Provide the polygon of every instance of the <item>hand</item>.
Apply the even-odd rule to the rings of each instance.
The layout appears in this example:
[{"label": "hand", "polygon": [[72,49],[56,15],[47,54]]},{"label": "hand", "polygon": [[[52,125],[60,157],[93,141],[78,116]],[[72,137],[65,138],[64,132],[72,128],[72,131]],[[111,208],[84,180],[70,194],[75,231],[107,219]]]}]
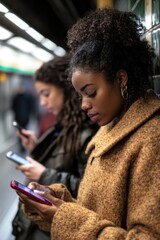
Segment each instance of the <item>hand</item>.
[{"label": "hand", "polygon": [[[40,185],[39,183],[35,182],[30,182],[27,187],[34,191],[35,193],[41,195],[49,191],[51,191],[49,187],[48,186]],[[26,211],[31,213],[35,213],[34,208],[31,207],[33,206],[26,205],[25,207]],[[16,191],[19,196],[20,196],[20,192]],[[22,197],[21,199],[20,197],[20,201],[23,203]],[[21,192],[21,196],[23,195]],[[25,193],[24,196],[25,198]]]},{"label": "hand", "polygon": [[21,193],[17,191],[17,192],[20,197],[20,198],[24,205],[24,210],[27,212],[33,213],[37,213],[41,218],[49,223],[51,223],[53,218],[55,214],[59,208],[64,202],[64,201],[54,197],[51,195],[50,191],[48,191],[43,194],[38,194],[44,197],[50,201],[53,205],[51,206],[45,205],[30,199],[30,198]]},{"label": "hand", "polygon": [[24,136],[18,131],[17,131],[16,135],[17,133],[17,135],[21,140],[23,147],[29,151],[32,151],[36,145],[37,143],[37,139],[33,131],[25,130],[27,129],[22,129],[22,133],[27,136],[27,138]]},{"label": "hand", "polygon": [[27,179],[35,181],[38,181],[43,172],[45,171],[46,167],[40,163],[30,157],[26,157],[26,159],[32,164],[26,165],[18,165],[17,164],[16,169],[22,171],[26,177]]},{"label": "hand", "polygon": [[49,191],[51,195],[51,191],[49,187],[47,186],[42,185],[36,182],[30,182],[27,187],[28,187],[33,190],[42,191],[40,192],[45,192]]}]

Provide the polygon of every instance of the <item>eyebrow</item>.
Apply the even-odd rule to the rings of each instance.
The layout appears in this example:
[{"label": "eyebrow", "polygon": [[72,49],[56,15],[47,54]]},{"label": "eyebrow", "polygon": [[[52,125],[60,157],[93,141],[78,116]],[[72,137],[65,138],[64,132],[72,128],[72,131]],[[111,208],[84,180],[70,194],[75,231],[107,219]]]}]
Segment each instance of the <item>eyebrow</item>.
[{"label": "eyebrow", "polygon": [[94,85],[92,84],[87,84],[83,86],[80,90],[82,92],[89,86]]},{"label": "eyebrow", "polygon": [[42,91],[41,89],[39,93],[42,94],[45,92],[49,91],[49,89],[42,89]]}]

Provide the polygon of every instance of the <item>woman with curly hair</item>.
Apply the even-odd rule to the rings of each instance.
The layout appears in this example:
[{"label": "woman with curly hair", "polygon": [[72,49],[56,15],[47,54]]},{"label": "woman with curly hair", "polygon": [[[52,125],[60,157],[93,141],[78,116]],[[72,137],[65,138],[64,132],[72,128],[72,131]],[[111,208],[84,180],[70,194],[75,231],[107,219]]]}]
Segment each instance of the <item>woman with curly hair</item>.
[{"label": "woman with curly hair", "polygon": [[[56,116],[56,123],[38,139],[37,139],[32,131],[23,129],[22,134],[18,134],[22,141],[24,147],[31,152],[31,157],[27,157],[28,161],[32,164],[28,165],[18,165],[16,168],[24,173],[26,177],[29,181],[33,180],[41,184],[63,183],[70,191],[73,197],[76,197],[79,184],[85,167],[88,154],[85,154],[85,149],[87,144],[98,129],[98,125],[92,123],[86,114],[81,109],[81,105],[77,94],[68,78],[68,69],[70,57],[68,55],[63,57],[56,57],[55,59],[45,63],[35,72],[35,85],[37,92],[39,95],[40,103]],[[33,240],[44,239],[42,240],[50,239],[50,234],[39,230],[38,226],[28,221],[20,209],[13,222],[13,233],[16,237],[16,240],[28,239]],[[27,135],[26,139],[23,134]]]},{"label": "woman with curly hair", "polygon": [[[61,240],[118,240],[122,239],[131,240],[160,240],[160,123],[160,102],[153,90],[149,90],[152,72],[153,51],[148,43],[143,37],[144,27],[133,13],[109,9],[93,11],[75,24],[69,32],[68,37],[68,44],[71,49],[72,57],[70,67],[70,72],[73,86],[82,98],[81,106],[93,122],[98,123],[101,128],[88,145],[86,151],[90,154],[84,176],[79,188],[77,200],[73,199],[66,188],[61,185],[50,185],[45,197],[52,202],[53,206],[47,206],[35,202],[20,194],[24,204],[24,210],[29,217],[38,224],[40,228],[51,231],[52,239]],[[29,187],[43,189],[44,186],[31,183]]]}]

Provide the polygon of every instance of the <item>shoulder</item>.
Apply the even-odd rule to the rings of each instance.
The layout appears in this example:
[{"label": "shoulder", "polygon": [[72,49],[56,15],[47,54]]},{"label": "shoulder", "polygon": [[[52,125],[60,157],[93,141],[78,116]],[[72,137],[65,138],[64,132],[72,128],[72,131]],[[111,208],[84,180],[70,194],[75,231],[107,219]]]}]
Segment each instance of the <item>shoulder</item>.
[{"label": "shoulder", "polygon": [[159,137],[160,139],[160,112],[158,112],[153,115],[155,116],[153,116],[146,121],[141,127],[138,128],[136,132],[137,137],[138,139],[140,135],[141,137],[141,141],[147,142],[147,140],[151,141],[151,140],[153,141],[157,139],[157,141]]}]

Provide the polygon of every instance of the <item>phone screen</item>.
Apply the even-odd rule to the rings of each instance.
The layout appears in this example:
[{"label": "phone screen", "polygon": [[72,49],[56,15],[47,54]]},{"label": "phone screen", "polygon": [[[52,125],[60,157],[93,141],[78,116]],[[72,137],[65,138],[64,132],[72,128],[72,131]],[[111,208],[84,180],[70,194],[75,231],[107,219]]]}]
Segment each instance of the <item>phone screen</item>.
[{"label": "phone screen", "polygon": [[6,156],[8,156],[6,157],[14,161],[18,164],[22,165],[26,165],[27,163],[27,165],[31,163],[24,158],[12,151],[8,151],[10,152],[7,152]]},{"label": "phone screen", "polygon": [[44,204],[51,205],[53,204],[51,203],[46,199],[41,196],[40,196],[33,191],[35,190],[32,190],[24,185],[14,180],[12,182],[11,180],[10,186],[16,190],[17,190],[21,192],[31,198],[34,199],[34,200]]}]

